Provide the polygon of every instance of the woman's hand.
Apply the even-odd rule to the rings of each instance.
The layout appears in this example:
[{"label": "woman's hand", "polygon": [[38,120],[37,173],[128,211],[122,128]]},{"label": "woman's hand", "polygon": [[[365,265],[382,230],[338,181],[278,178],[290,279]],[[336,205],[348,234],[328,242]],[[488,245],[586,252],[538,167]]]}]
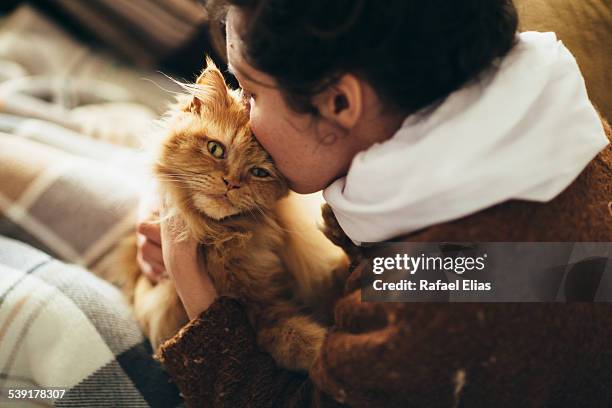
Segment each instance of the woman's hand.
[{"label": "woman's hand", "polygon": [[137,229],[138,234],[137,239],[137,261],[141,270],[153,283],[157,283],[161,280],[168,277],[163,262],[160,232],[160,225],[156,222],[149,222],[159,217],[157,213],[151,213],[150,218],[139,223]]},{"label": "woman's hand", "polygon": [[159,220],[159,204],[157,186],[153,183],[141,199],[138,212],[137,233],[137,262],[141,270],[149,279],[154,284],[167,277],[167,275],[163,261]]},{"label": "woman's hand", "polygon": [[[163,263],[169,276],[173,280],[180,298],[190,319],[195,318],[209,307],[218,296],[211,279],[203,267],[198,254],[198,242],[191,238],[179,241],[175,232],[183,229],[177,224],[183,221],[175,217],[168,220],[162,217],[161,228],[161,245],[163,256]],[[165,209],[162,208],[162,216]]]}]

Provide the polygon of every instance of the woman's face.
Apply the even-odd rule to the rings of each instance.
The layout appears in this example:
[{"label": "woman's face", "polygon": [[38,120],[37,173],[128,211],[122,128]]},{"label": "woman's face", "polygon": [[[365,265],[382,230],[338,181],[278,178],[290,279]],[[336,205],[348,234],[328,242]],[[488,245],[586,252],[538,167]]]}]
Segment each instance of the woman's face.
[{"label": "woman's face", "polygon": [[356,152],[350,137],[342,132],[340,128],[330,122],[323,119],[313,121],[311,115],[294,113],[286,104],[273,78],[249,65],[243,58],[243,44],[238,36],[240,20],[240,13],[232,7],[227,16],[227,52],[230,70],[234,73],[249,101],[251,125],[254,135],[275,161],[277,167],[287,179],[292,190],[301,193],[309,193],[321,190],[346,173],[353,157]]}]

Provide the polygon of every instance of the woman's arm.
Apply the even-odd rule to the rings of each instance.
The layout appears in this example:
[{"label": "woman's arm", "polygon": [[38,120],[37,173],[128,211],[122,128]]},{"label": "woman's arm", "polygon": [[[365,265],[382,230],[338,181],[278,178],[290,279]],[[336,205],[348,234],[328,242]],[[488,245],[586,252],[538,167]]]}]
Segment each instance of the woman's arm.
[{"label": "woman's arm", "polygon": [[[360,302],[359,275],[368,262],[362,261],[347,280],[347,294],[337,301],[335,309],[336,324],[328,332],[319,356],[309,374],[292,372],[279,368],[271,356],[259,349],[254,331],[242,306],[235,300],[225,297],[218,297],[209,277],[197,264],[197,243],[189,240],[177,242],[171,234],[174,229],[162,222],[161,231],[164,264],[175,285],[191,321],[161,347],[155,357],[161,361],[180,390],[188,406],[220,406],[241,407],[245,406],[332,407],[344,402],[359,406],[386,406],[405,401],[428,404],[442,401],[452,405],[452,384],[440,381],[421,368],[419,377],[414,376],[414,367],[432,367],[437,358],[410,343],[405,320],[414,316],[417,308],[413,305],[396,305],[372,302]],[[432,314],[420,314],[424,319],[413,326],[422,328],[422,334],[427,332],[433,316],[438,323],[447,323],[437,311]],[[428,392],[433,384],[444,387],[445,393]],[[454,352],[447,347],[436,352]],[[430,333],[436,338],[440,338],[439,333]]]},{"label": "woman's arm", "polygon": [[[178,241],[173,231],[180,231],[182,228],[174,228],[165,221],[161,221],[161,237],[164,265],[177,290],[191,321],[161,347],[155,357],[161,361],[180,390],[188,406],[229,406],[233,407],[252,406],[258,407],[273,406],[303,407],[316,406],[332,407],[341,405],[325,393],[318,390],[316,385],[318,378],[323,380],[319,387],[325,388],[327,381],[330,386],[329,392],[339,401],[347,399],[344,386],[337,387],[338,381],[335,374],[325,369],[326,359],[319,359],[315,365],[317,373],[314,380],[304,373],[298,373],[278,368],[271,356],[259,349],[254,331],[242,306],[235,300],[225,297],[218,297],[209,277],[199,264],[197,253],[197,242],[190,240]],[[347,353],[343,339],[372,339],[370,332],[359,336],[341,330],[333,329],[322,346],[322,356],[332,356],[332,363],[357,359],[357,363],[362,364],[360,354]],[[357,400],[368,404],[372,402],[370,395],[360,395],[363,389],[359,375],[355,379],[347,378],[342,381],[356,394]],[[350,299],[360,299],[357,287],[353,287]],[[330,339],[340,339],[340,347]],[[357,341],[353,345],[358,348],[361,342]],[[370,350],[364,345],[364,354]]]},{"label": "woman's arm", "polygon": [[[423,305],[423,310],[416,304],[362,303],[358,287],[360,266],[349,279],[348,287],[352,292],[338,300],[335,310],[336,325],[329,331],[318,358],[308,376],[278,368],[272,358],[257,346],[255,334],[241,305],[233,299],[220,297],[205,311],[193,319],[172,338],[160,347],[156,357],[164,366],[179,389],[188,407],[246,407],[338,407],[345,403],[354,406],[403,406],[407,403],[413,403],[417,406],[454,406],[456,385],[455,380],[459,367],[452,365],[451,354],[463,354],[455,341],[448,341],[447,328],[453,328],[452,320],[458,320],[456,315],[444,314],[441,309],[447,305]],[[439,343],[436,348],[430,348],[430,341],[425,338],[431,335]],[[461,341],[473,335],[467,330],[462,330]],[[411,333],[410,327],[420,327],[419,332]],[[405,323],[414,316],[414,326]],[[445,363],[441,369],[438,358]]]},{"label": "woman's arm", "polygon": [[281,401],[284,406],[309,406],[313,388],[306,374],[299,374],[277,368],[273,358],[258,349],[254,332],[241,305],[233,299],[218,296],[210,278],[199,263],[197,251],[198,244],[194,239],[177,240],[176,232],[181,230],[180,226],[171,225],[181,220],[168,220],[164,218],[164,210],[162,206],[162,221],[159,226],[164,267],[175,284],[178,293],[191,321],[161,347],[155,357],[162,362],[180,390],[188,406],[229,406],[233,407],[250,406],[270,406]]},{"label": "woman's arm", "polygon": [[224,406],[235,407],[252,406],[256,407],[275,406],[313,406],[313,387],[306,375],[279,369],[272,358],[258,348],[253,330],[241,305],[234,300],[226,297],[220,297],[205,311],[199,316],[193,319],[173,338],[168,341],[161,347],[155,357],[161,361],[180,390],[188,406]]}]

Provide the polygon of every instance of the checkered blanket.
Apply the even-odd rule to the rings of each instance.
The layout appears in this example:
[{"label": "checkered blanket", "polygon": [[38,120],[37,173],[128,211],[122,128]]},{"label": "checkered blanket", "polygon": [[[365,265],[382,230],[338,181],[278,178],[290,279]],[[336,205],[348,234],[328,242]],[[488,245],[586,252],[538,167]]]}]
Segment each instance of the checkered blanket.
[{"label": "checkered blanket", "polygon": [[[182,404],[180,396],[161,366],[151,356],[152,350],[133,319],[131,311],[118,289],[90,272],[102,275],[118,243],[126,236],[134,233],[135,217],[144,176],[137,172],[136,153],[97,141],[78,144],[72,137],[83,139],[78,135],[65,134],[63,138],[53,138],[55,146],[21,136],[0,133],[0,389],[58,387],[68,390],[63,398],[52,403],[58,406],[93,407],[177,406]],[[71,147],[80,146],[78,154],[62,149],[61,142]],[[0,398],[0,407],[7,401]]]},{"label": "checkered blanket", "polygon": [[[160,364],[151,357],[152,351],[133,318],[131,310],[118,289],[103,279],[116,271],[119,244],[126,237],[133,237],[138,203],[148,179],[138,152],[129,146],[137,146],[150,129],[152,120],[164,111],[172,96],[172,81],[154,72],[133,69],[102,53],[88,48],[33,8],[23,4],[15,13],[0,22],[0,406],[144,407],[148,406],[171,407],[183,405],[179,394]],[[49,387],[67,390],[61,400],[7,402],[8,389],[41,389]]]},{"label": "checkered blanket", "polygon": [[[67,390],[60,400],[46,400],[47,404],[62,407],[170,407],[182,405],[178,392],[159,363],[151,358],[151,349],[132,317],[130,309],[116,288],[80,267],[61,262],[40,251],[18,241],[0,237],[0,350],[0,389],[36,389],[55,387]],[[0,396],[0,405],[8,402]]]},{"label": "checkered blanket", "polygon": [[[0,234],[24,241],[59,259],[95,270],[101,260],[125,236],[134,231],[136,211],[143,184],[143,177],[132,166],[136,161],[136,153],[113,154],[112,151],[121,149],[105,143],[81,138],[90,145],[92,156],[97,152],[100,160],[89,157],[82,150],[78,156],[55,146],[34,142],[23,137],[0,133]],[[103,154],[116,158],[113,162]]]}]

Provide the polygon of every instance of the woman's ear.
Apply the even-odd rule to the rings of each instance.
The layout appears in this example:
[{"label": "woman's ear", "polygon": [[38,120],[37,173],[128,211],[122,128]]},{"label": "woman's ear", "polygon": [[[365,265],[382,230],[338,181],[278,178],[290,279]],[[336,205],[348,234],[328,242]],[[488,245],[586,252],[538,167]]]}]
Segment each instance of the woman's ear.
[{"label": "woman's ear", "polygon": [[206,105],[212,107],[216,106],[227,107],[230,102],[230,95],[223,76],[210,57],[206,56],[206,67],[198,77],[192,91],[193,97],[189,104],[185,110],[197,113],[201,113],[202,106]]},{"label": "woman's ear", "polygon": [[352,74],[346,74],[341,77],[337,83],[319,95],[315,97],[313,102],[321,115],[344,129],[349,130],[355,126],[361,117],[363,110],[363,82]]}]

